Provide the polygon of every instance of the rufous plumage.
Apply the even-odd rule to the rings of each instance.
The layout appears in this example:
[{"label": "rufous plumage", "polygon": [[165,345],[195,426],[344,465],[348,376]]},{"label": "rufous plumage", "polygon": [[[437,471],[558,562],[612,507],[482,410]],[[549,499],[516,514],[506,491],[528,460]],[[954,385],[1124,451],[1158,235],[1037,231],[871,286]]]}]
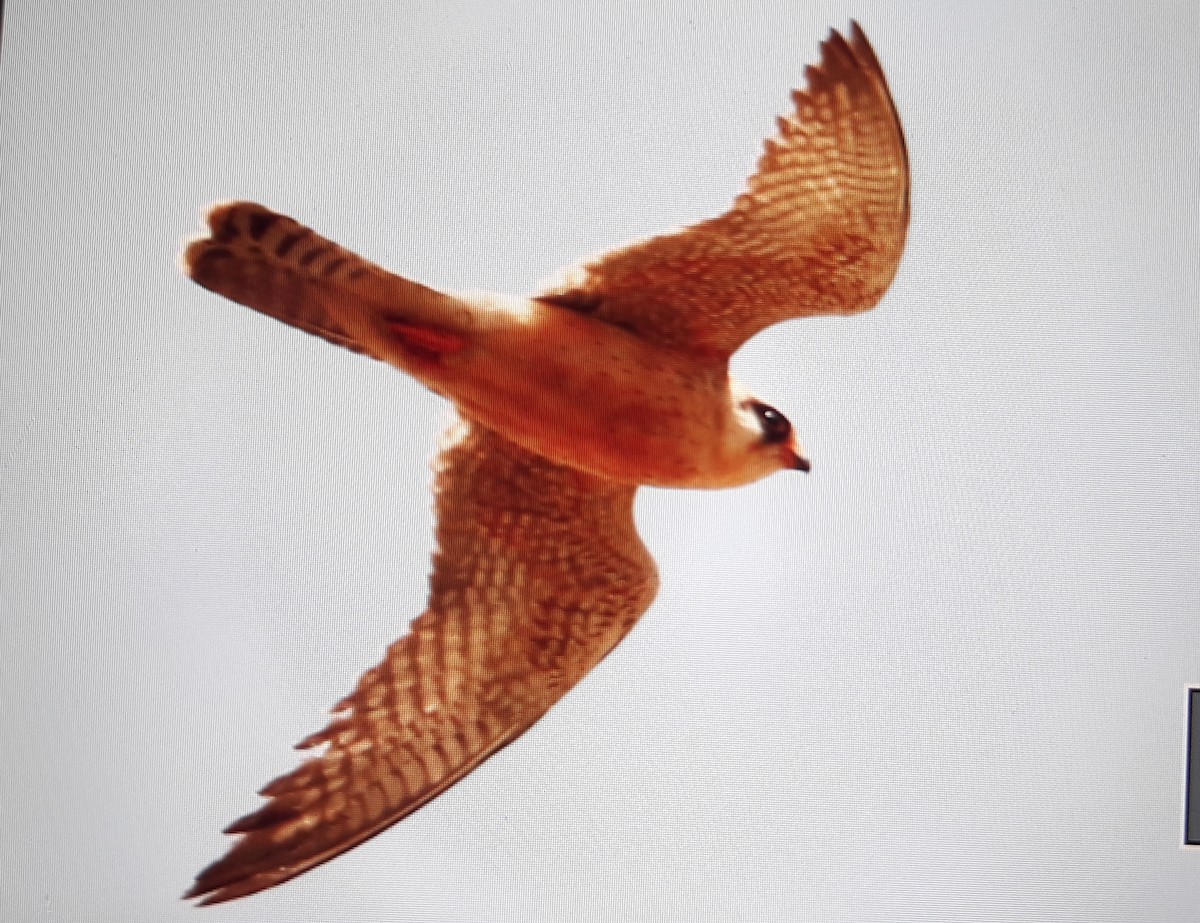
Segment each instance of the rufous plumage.
[{"label": "rufous plumage", "polygon": [[530,727],[620,641],[650,604],[657,590],[656,566],[636,533],[631,508],[637,486],[719,488],[748,483],[779,470],[810,468],[787,418],[730,378],[729,358],[753,334],[788,317],[862,312],[878,303],[898,268],[909,217],[909,170],[901,126],[878,60],[856,22],[846,38],[833,30],[765,152],[746,190],[722,216],[615,250],[569,271],[531,297],[443,293],[392,274],[260,205],[234,202],[210,210],[208,235],[189,244],[182,259],[188,276],[210,290],[328,341],[398,367],[454,403],[461,419],[436,461],[437,544],[427,609],[335,709],[335,721],[300,744],[325,750],[261,790],[268,802],[226,829],[241,836],[225,856],[201,872],[188,895],[213,904],[283,883],[374,835],[433,799]]}]

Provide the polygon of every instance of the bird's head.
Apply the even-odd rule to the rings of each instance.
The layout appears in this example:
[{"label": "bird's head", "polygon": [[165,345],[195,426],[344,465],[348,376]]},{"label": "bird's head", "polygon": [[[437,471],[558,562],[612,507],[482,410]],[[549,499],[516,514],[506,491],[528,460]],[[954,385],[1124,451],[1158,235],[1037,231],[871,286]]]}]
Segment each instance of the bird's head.
[{"label": "bird's head", "polygon": [[790,422],[780,411],[756,397],[735,382],[731,382],[730,396],[732,413],[730,423],[727,427],[723,447],[731,477],[728,484],[742,484],[752,482],[780,470],[810,471],[810,463],[803,453]]}]

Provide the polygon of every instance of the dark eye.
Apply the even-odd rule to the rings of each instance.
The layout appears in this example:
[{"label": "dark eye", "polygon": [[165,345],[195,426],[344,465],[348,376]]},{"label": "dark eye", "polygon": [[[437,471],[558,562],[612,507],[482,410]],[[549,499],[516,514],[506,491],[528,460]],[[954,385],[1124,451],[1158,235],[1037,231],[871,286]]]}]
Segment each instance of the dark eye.
[{"label": "dark eye", "polygon": [[752,404],[752,408],[758,417],[764,433],[764,441],[769,444],[781,443],[785,442],[790,438],[792,430],[790,422],[784,415],[774,408],[761,403],[756,402]]}]

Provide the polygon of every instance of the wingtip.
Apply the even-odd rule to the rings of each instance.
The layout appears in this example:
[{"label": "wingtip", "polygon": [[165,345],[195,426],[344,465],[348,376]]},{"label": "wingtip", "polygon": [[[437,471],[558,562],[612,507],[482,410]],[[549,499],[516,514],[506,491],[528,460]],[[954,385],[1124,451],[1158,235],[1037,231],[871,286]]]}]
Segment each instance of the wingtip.
[{"label": "wingtip", "polygon": [[182,900],[198,900],[195,906],[207,906],[223,901],[219,896],[219,892],[207,886],[202,882],[201,877],[198,877],[192,885],[181,897]]},{"label": "wingtip", "polygon": [[849,27],[843,31],[835,26],[831,26],[823,44],[827,42],[836,41],[851,43],[860,38],[865,38],[860,25],[857,20],[852,18],[849,22]]},{"label": "wingtip", "polygon": [[857,59],[870,70],[877,73],[882,77],[882,66],[871,43],[857,20],[851,20],[849,35],[849,43],[852,52]]},{"label": "wingtip", "polygon": [[238,898],[250,895],[265,889],[268,885],[261,885],[255,882],[212,886],[204,883],[198,878],[195,884],[181,897],[185,900],[196,900],[195,907],[205,907],[229,902]]},{"label": "wingtip", "polygon": [[193,884],[181,897],[185,900],[197,900],[196,907],[209,906],[227,902],[259,892],[287,880],[290,875],[280,875],[278,871],[265,873],[252,871],[248,873],[229,868],[226,858],[213,863],[198,874]]},{"label": "wingtip", "polygon": [[848,27],[844,33],[831,26],[828,36],[820,45],[822,56],[821,67],[831,64],[830,58],[841,58],[845,64],[852,68],[882,72],[881,66],[872,46],[860,24],[856,19],[851,19]]}]

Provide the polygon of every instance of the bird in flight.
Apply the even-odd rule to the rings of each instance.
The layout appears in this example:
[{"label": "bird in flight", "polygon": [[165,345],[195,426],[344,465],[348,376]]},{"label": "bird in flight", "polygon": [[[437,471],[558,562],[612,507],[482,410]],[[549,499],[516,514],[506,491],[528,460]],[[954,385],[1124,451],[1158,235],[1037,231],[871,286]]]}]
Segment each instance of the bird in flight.
[{"label": "bird in flight", "polygon": [[325,750],[260,790],[269,801],[225,830],[240,836],[224,857],[204,869],[186,895],[212,904],[251,894],[293,878],[370,838],[435,798],[525,731],[615,647],[648,607],[658,590],[655,564],[637,535],[631,510],[638,486],[720,488],[749,483],[781,469],[810,470],[788,419],[729,376],[728,359],[753,334],[788,317],[864,312],[880,300],[898,269],[909,218],[909,171],[902,129],[879,62],[857,22],[846,37],[832,30],[775,136],[767,141],[756,172],[728,212],[714,219],[617,249],[570,270],[533,297],[445,294],[384,270],[259,204],[236,202],[211,209],[208,235],[191,243],[183,254],[184,271],[202,287],[338,345],[394,365],[453,402],[460,416],[435,462],[436,543],[427,608],[335,708],[335,720],[297,746]]}]

